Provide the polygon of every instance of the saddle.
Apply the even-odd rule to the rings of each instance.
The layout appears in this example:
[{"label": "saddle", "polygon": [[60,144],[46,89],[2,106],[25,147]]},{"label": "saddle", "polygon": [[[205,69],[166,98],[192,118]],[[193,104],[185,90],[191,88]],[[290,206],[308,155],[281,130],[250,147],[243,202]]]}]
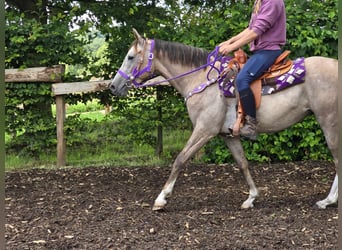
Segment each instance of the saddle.
[{"label": "saddle", "polygon": [[[286,50],[277,58],[272,66],[260,77],[256,80],[251,83],[250,87],[254,95],[255,99],[256,109],[260,107],[261,99],[262,85],[271,85],[275,83],[275,79],[281,75],[284,74],[290,70],[294,62],[288,58],[290,51]],[[227,67],[227,71],[223,72],[231,79],[232,75],[236,75],[239,70],[243,67],[247,60],[247,55],[241,48],[234,53],[234,57],[229,63]],[[245,114],[242,107],[240,100],[239,100],[237,110],[237,119],[232,129],[233,136],[239,135],[240,128],[243,126]],[[237,95],[238,99],[240,97]]]}]

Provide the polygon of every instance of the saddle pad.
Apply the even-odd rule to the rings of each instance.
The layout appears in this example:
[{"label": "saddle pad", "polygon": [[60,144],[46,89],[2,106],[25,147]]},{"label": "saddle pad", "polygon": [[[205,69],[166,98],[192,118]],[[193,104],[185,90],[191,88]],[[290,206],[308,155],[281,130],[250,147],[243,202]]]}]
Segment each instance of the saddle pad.
[{"label": "saddle pad", "polygon": [[[305,78],[305,73],[304,56],[293,61],[293,65],[290,70],[286,73],[277,77],[275,81],[275,84],[271,85],[266,85],[262,86],[262,95],[269,95],[275,93],[284,89],[291,86],[304,82]],[[234,79],[229,79],[228,81],[223,76],[218,80],[219,88],[223,93],[227,97],[235,97],[235,92]],[[223,62],[221,65],[221,72],[228,64],[229,60],[227,57],[227,62]]]}]

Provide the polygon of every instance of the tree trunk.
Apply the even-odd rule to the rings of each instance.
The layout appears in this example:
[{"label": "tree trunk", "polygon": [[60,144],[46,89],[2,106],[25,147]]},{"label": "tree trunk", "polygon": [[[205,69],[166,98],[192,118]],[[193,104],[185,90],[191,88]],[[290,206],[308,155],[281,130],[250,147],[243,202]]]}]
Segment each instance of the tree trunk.
[{"label": "tree trunk", "polygon": [[158,116],[157,119],[158,123],[157,128],[157,141],[156,150],[155,154],[159,157],[160,157],[163,151],[163,136],[162,117],[162,108],[160,104],[160,100],[162,99],[161,90],[161,89],[158,85],[156,89],[157,107]]}]

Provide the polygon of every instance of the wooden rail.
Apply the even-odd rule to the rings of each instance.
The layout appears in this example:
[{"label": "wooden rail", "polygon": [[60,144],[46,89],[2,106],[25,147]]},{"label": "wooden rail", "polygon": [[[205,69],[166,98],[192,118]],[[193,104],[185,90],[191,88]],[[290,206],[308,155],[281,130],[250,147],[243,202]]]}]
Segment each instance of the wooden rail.
[{"label": "wooden rail", "polygon": [[55,96],[69,94],[83,93],[100,91],[105,90],[107,89],[110,82],[110,80],[102,80],[98,81],[82,82],[60,83],[56,84],[52,84],[52,91]]},{"label": "wooden rail", "polygon": [[28,82],[32,83],[39,82],[61,82],[63,77],[65,68],[64,65],[55,65],[57,66],[47,67],[38,67],[22,69],[5,69],[5,82]]},{"label": "wooden rail", "polygon": [[[69,94],[86,93],[107,90],[111,80],[105,80],[81,82],[75,82],[63,83],[62,80],[65,68],[63,64],[51,67],[41,67],[22,69],[5,69],[5,82],[24,82],[37,83],[39,82],[52,83],[52,92],[56,99],[56,116],[57,138],[57,167],[61,167],[66,165],[66,140],[64,134],[64,124],[66,117],[65,100],[63,96]],[[147,82],[148,83],[155,81],[160,81],[165,78],[157,77]],[[165,83],[161,85],[168,85]]]},{"label": "wooden rail", "polygon": [[[65,110],[65,102],[64,95],[69,94],[86,93],[107,90],[111,80],[100,80],[98,81],[78,82],[62,83],[58,83],[52,84],[52,92],[56,99],[56,111],[57,133],[57,166],[65,166],[66,162],[66,145],[64,137],[64,123],[66,115]],[[156,77],[146,82],[147,84],[153,81],[160,81],[164,79],[163,77]],[[164,83],[163,85],[168,85],[168,83]]]}]

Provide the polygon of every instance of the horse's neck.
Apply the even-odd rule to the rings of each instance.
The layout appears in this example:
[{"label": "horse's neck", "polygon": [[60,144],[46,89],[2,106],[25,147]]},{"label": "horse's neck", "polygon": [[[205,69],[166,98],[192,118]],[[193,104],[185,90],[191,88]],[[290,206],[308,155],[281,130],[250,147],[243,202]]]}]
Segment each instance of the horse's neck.
[{"label": "horse's neck", "polygon": [[[158,73],[166,79],[177,78],[169,81],[169,82],[181,95],[185,97],[188,93],[201,84],[207,81],[206,78],[207,71],[202,70],[204,69],[197,70],[188,66],[184,66],[180,64],[174,64],[167,62],[162,62],[158,60],[155,65],[155,69]],[[190,73],[186,75],[178,78],[177,77],[186,74],[186,73]]]}]

